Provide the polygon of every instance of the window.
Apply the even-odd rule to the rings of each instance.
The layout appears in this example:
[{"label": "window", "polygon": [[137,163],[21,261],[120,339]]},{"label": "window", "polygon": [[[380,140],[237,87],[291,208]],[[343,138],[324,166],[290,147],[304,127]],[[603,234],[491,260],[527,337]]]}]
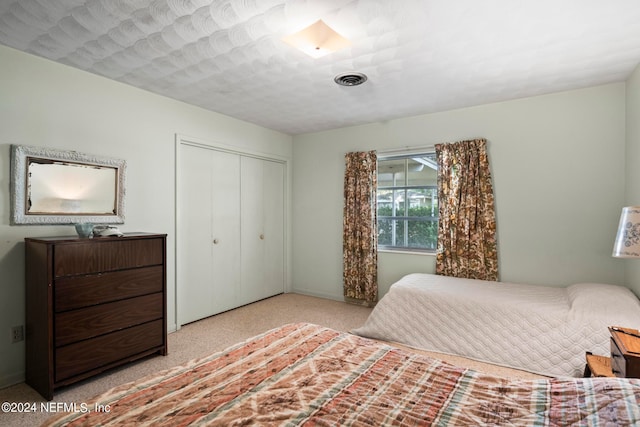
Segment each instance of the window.
[{"label": "window", "polygon": [[420,154],[386,157],[379,157],[378,162],[378,179],[377,202],[378,230],[378,249],[403,250],[417,250],[431,252],[436,251],[437,239],[438,205],[437,196],[437,168],[435,153]]}]

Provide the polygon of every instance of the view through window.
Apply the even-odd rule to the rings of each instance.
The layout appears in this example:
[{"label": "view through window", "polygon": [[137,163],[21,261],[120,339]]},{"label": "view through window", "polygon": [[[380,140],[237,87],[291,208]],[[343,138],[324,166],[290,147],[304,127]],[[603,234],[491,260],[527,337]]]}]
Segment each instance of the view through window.
[{"label": "view through window", "polygon": [[435,252],[437,244],[438,202],[437,197],[437,167],[435,153],[427,153],[388,157],[378,157],[378,166],[377,215],[378,221],[378,249],[405,250],[415,250]]}]

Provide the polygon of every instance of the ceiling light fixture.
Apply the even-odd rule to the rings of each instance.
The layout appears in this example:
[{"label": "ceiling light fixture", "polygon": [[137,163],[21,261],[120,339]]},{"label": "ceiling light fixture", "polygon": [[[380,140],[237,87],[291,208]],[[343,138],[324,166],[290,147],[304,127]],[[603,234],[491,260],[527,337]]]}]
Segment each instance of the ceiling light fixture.
[{"label": "ceiling light fixture", "polygon": [[328,26],[322,20],[318,20],[317,22],[302,30],[289,36],[284,37],[282,40],[302,51],[313,58],[318,58],[351,45],[350,41],[343,37]]},{"label": "ceiling light fixture", "polygon": [[339,85],[346,86],[356,86],[361,84],[367,81],[367,77],[365,74],[357,72],[349,72],[347,73],[343,73],[339,74],[334,77],[334,81]]}]

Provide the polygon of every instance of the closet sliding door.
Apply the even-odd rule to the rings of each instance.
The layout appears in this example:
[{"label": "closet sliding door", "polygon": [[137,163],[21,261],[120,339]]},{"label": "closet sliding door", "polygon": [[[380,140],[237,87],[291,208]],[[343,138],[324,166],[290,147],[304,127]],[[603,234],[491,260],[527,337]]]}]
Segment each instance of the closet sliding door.
[{"label": "closet sliding door", "polygon": [[247,154],[225,151],[201,145],[179,144],[178,202],[177,249],[177,290],[178,324],[181,325],[284,292],[285,286],[285,206],[286,170],[284,162]]},{"label": "closet sliding door", "polygon": [[284,168],[282,163],[250,157],[241,157],[241,245],[242,249],[241,260],[241,277],[242,299],[245,304],[284,292]]},{"label": "closet sliding door", "polygon": [[183,145],[181,155],[182,166],[178,201],[180,204],[181,220],[178,226],[179,234],[178,256],[180,267],[179,290],[179,324],[185,324],[236,307],[240,297],[240,242],[238,238],[240,231],[240,157],[236,155],[192,146]]}]

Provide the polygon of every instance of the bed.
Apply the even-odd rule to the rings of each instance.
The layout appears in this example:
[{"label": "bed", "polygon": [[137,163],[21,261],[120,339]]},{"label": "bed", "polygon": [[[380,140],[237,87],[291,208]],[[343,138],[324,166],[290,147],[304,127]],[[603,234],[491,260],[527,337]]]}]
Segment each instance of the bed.
[{"label": "bed", "polygon": [[397,342],[431,351],[457,355],[548,376],[578,377],[584,373],[585,352],[589,351],[595,354],[610,354],[608,326],[640,327],[640,302],[629,289],[612,285],[589,283],[574,284],[567,287],[549,287],[455,278],[430,274],[410,274],[393,284],[387,294],[380,300],[363,326],[352,332],[365,337]]},{"label": "bed", "polygon": [[[640,380],[611,378],[520,380],[505,379],[454,366],[430,357],[372,340],[307,323],[283,325],[218,353],[110,390],[87,403],[88,410],[59,414],[46,421],[45,426],[146,425],[163,426],[212,425],[228,426],[239,425],[370,425],[374,426],[445,425],[551,425],[631,425],[640,422]],[[99,412],[92,408],[109,408]]]}]

